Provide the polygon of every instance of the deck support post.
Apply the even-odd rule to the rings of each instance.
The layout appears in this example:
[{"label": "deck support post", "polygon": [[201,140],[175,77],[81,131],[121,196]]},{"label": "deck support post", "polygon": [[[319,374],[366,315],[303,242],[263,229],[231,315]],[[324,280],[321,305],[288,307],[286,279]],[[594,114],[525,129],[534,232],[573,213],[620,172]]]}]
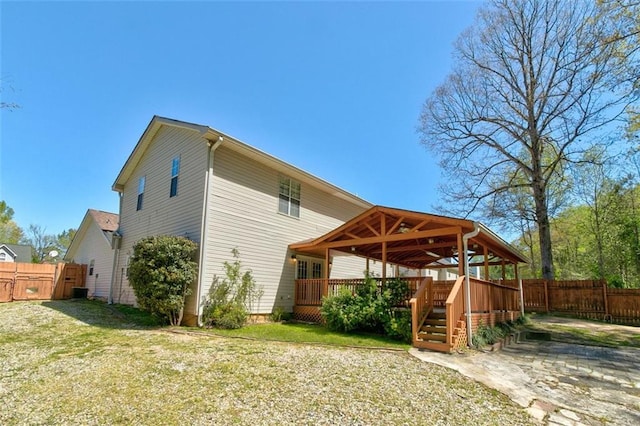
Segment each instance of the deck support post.
[{"label": "deck support post", "polygon": [[489,255],[487,246],[483,246],[484,266],[484,280],[488,281],[490,280],[489,273],[489,268],[488,257]]},{"label": "deck support post", "polygon": [[382,244],[382,278],[383,288],[386,284],[386,280],[387,264],[387,243],[385,240]]},{"label": "deck support post", "polygon": [[324,280],[323,285],[322,294],[323,298],[328,296],[328,292],[329,274],[330,274],[328,264],[329,266],[330,254],[330,249],[326,247],[325,252],[325,265],[326,265],[324,269]]}]

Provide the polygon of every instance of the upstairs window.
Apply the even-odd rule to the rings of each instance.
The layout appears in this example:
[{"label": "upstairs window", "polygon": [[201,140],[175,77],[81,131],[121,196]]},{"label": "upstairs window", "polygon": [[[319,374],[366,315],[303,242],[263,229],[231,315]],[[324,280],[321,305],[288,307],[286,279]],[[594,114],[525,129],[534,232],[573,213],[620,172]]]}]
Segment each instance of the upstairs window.
[{"label": "upstairs window", "polygon": [[300,215],[300,194],[301,188],[300,183],[292,179],[280,175],[279,182],[279,204],[278,211],[283,214],[298,218]]},{"label": "upstairs window", "polygon": [[138,188],[137,205],[136,210],[138,211],[142,209],[143,207],[143,202],[145,186],[145,176],[141,176],[139,180]]},{"label": "upstairs window", "polygon": [[172,163],[171,173],[170,192],[170,197],[176,196],[178,192],[178,180],[180,169],[180,156],[176,156],[178,157],[173,158]]},{"label": "upstairs window", "polygon": [[90,262],[89,269],[89,276],[93,276],[94,274],[95,259],[94,261],[93,258]]}]

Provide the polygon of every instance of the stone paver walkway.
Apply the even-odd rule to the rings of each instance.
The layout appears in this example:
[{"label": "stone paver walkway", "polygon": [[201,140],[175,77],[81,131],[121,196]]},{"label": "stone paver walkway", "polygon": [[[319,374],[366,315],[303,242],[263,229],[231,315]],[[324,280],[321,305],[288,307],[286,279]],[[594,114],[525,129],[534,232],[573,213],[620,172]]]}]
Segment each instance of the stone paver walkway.
[{"label": "stone paver walkway", "polygon": [[448,367],[504,393],[524,408],[541,423],[552,425],[640,425],[640,348],[609,348],[577,345],[557,342],[524,341],[490,353],[476,352],[460,355],[451,355],[411,349],[411,353],[420,359]]}]

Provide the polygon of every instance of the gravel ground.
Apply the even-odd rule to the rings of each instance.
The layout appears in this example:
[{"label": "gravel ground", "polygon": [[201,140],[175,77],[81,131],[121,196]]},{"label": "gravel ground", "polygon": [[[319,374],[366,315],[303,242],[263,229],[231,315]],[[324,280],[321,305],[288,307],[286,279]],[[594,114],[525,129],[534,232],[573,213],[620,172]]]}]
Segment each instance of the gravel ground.
[{"label": "gravel ground", "polygon": [[347,425],[389,424],[460,425],[507,425],[532,424],[532,419],[504,395],[442,367],[420,361],[403,352],[341,348],[197,336],[140,328],[127,323],[108,306],[84,301],[0,303],[0,424],[162,424],[219,425],[225,424],[278,425],[286,424]]}]

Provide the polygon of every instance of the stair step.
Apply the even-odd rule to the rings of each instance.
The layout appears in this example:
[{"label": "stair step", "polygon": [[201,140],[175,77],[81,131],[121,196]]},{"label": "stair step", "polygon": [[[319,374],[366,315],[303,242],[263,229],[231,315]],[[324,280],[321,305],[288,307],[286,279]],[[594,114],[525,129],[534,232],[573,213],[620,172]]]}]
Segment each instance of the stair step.
[{"label": "stair step", "polygon": [[447,337],[445,336],[447,335],[439,334],[418,333],[418,337],[423,341],[427,341],[446,342]]},{"label": "stair step", "polygon": [[424,322],[425,326],[426,325],[443,326],[446,327],[446,320],[444,319],[437,319],[427,318]]},{"label": "stair step", "polygon": [[446,334],[446,327],[428,326],[424,326],[420,328],[420,331],[425,333],[432,334],[436,333],[439,334]]},{"label": "stair step", "polygon": [[446,319],[446,312],[430,312],[428,316],[428,318],[433,319]]},{"label": "stair step", "polygon": [[451,352],[451,348],[448,344],[440,342],[417,341],[414,344],[415,347],[435,351],[448,353]]}]

